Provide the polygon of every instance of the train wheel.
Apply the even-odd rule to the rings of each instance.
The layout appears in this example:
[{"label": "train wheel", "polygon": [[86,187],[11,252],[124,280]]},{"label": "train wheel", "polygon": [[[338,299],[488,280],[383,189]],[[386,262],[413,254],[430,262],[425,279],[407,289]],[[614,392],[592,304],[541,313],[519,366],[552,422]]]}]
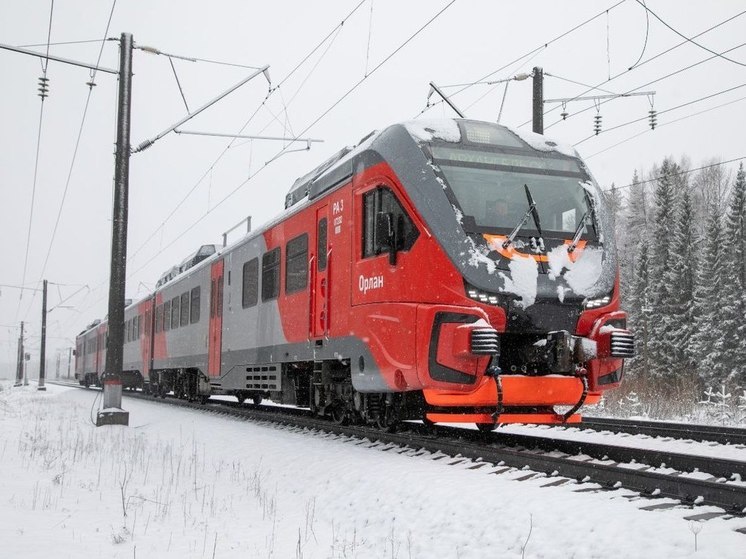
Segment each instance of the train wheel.
[{"label": "train wheel", "polygon": [[199,403],[203,405],[206,404],[209,399],[209,395],[201,395],[199,398]]},{"label": "train wheel", "polygon": [[494,431],[499,426],[495,423],[477,423],[476,425],[478,430],[481,432],[485,432],[486,433]]},{"label": "train wheel", "polygon": [[337,405],[332,408],[331,414],[332,420],[336,423],[340,425],[346,425],[350,423],[350,418],[349,414],[343,405]]},{"label": "train wheel", "polygon": [[259,405],[262,403],[263,399],[262,395],[256,394],[252,396],[252,401],[254,405]]},{"label": "train wheel", "polygon": [[240,392],[236,392],[235,397],[236,397],[239,404],[243,404],[246,400],[246,397],[245,393],[238,391]]}]

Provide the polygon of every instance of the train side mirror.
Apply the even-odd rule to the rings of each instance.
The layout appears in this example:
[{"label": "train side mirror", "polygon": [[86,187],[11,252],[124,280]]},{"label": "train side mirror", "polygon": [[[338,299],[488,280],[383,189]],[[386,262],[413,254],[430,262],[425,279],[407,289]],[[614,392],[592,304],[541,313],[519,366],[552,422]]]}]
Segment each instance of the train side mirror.
[{"label": "train side mirror", "polygon": [[72,354],[73,356],[77,356],[77,353],[75,349],[73,349]]},{"label": "train side mirror", "polygon": [[376,214],[376,234],[377,246],[382,252],[386,249],[389,253],[389,262],[392,266],[396,264],[396,254],[397,250],[396,233],[394,227],[393,217],[392,213],[380,212]]}]

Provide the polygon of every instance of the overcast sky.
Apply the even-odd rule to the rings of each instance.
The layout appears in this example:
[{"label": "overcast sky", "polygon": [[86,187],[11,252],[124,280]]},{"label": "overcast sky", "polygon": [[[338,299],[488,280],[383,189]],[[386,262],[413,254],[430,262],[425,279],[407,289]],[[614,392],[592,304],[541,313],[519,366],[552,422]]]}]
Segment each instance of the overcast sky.
[{"label": "overcast sky", "polygon": [[[223,232],[250,214],[256,227],[282,211],[285,194],[294,180],[346,145],[353,145],[371,130],[408,119],[451,117],[455,114],[441,103],[424,112],[430,80],[442,86],[488,80],[503,80],[540,66],[546,70],[545,99],[590,95],[582,84],[602,87],[596,94],[654,91],[659,128],[651,132],[646,121],[651,101],[647,96],[616,99],[599,106],[604,130],[638,119],[642,121],[593,135],[594,101],[568,103],[565,122],[558,104],[545,104],[545,133],[576,146],[603,187],[628,185],[635,169],[647,169],[667,156],[689,155],[694,168],[713,159],[728,160],[745,156],[746,56],[742,1],[681,2],[673,0],[647,0],[647,6],[671,27],[688,38],[723,23],[689,43],[650,14],[636,0],[555,2],[433,1],[282,1],[117,1],[107,36],[130,32],[138,46],[149,46],[170,54],[239,65],[172,59],[182,93],[167,57],[135,50],[131,142],[136,145],[178,121],[188,110],[193,111],[254,71],[247,67],[269,65],[273,87],[282,83],[267,99],[268,83],[261,75],[181,128],[235,135],[256,112],[242,133],[322,138],[310,151],[288,153],[265,166],[284,146],[279,142],[239,140],[227,151],[228,139],[170,134],[131,159],[127,297],[143,296],[162,273],[204,243],[219,243]],[[31,352],[38,352],[41,297],[10,287],[23,283],[29,229],[25,286],[39,288],[42,275],[50,281],[49,307],[63,303],[49,315],[49,355],[68,345],[86,324],[106,314],[117,84],[115,75],[97,73],[74,167],[73,156],[91,79],[88,69],[48,62],[49,95],[44,104],[32,220],[32,197],[41,105],[37,92],[42,60],[0,49],[0,236],[4,263],[0,267],[0,359],[14,362],[19,321],[28,321]],[[81,44],[50,46],[51,55],[95,63],[113,4],[110,0],[69,0],[53,4],[51,42],[94,41]],[[50,0],[3,1],[0,11],[0,43],[44,52],[50,27]],[[496,121],[506,86],[502,84],[472,86],[452,99],[471,118]],[[531,128],[531,81],[510,81],[500,122],[516,127]],[[118,68],[118,44],[110,40],[104,47],[100,66]],[[379,65],[447,5],[445,11],[383,64]],[[368,79],[316,121],[368,73]],[[292,74],[293,69],[331,33],[330,37]],[[595,16],[599,16],[560,39],[556,38]],[[716,94],[710,98],[665,111]]]}]

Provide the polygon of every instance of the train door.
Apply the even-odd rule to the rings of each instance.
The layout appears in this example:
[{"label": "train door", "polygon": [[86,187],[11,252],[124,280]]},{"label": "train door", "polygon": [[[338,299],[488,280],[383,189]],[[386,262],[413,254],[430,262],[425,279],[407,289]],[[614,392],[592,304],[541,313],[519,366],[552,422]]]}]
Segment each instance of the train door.
[{"label": "train door", "polygon": [[153,299],[151,298],[146,301],[143,314],[144,326],[144,335],[140,341],[141,345],[142,363],[142,372],[143,378],[148,378],[152,360],[153,317],[154,311]]},{"label": "train door", "polygon": [[221,370],[222,334],[223,296],[224,260],[221,259],[211,265],[210,309],[208,343],[208,375],[215,377],[220,376]]},{"label": "train door", "polygon": [[99,330],[95,336],[95,340],[96,348],[94,356],[94,370],[97,374],[102,375],[102,371],[100,367],[100,354],[102,349],[101,346],[101,335]]},{"label": "train door", "polygon": [[312,337],[319,338],[329,333],[330,303],[329,298],[330,290],[329,278],[331,253],[328,244],[328,205],[317,210],[316,216],[317,232],[316,258],[310,263],[313,267],[310,274],[313,282],[312,314],[311,319],[312,324],[311,331]]}]

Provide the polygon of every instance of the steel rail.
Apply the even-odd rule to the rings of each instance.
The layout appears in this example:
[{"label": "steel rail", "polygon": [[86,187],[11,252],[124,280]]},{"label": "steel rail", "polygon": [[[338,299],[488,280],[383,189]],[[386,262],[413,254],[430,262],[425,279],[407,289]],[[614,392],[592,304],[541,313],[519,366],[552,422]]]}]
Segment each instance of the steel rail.
[{"label": "steel rail", "polygon": [[652,468],[670,468],[683,473],[703,472],[716,478],[733,479],[734,475],[746,476],[746,461],[743,461],[692,454],[671,452],[664,449],[650,449],[587,441],[551,438],[551,435],[524,435],[498,431],[493,434],[494,441],[514,447],[523,447],[527,449],[537,449],[546,452],[556,451],[569,455],[587,455],[597,460],[648,466]]},{"label": "steel rail", "polygon": [[642,434],[659,437],[667,437],[699,441],[711,441],[723,444],[733,444],[746,445],[746,429],[733,427],[715,426],[699,424],[694,424],[631,419],[623,419],[592,417],[583,417],[582,423],[572,427],[586,428],[598,431],[606,430],[619,433]]},{"label": "steel rail", "polygon": [[[452,457],[490,463],[504,467],[531,470],[537,474],[600,485],[598,490],[623,488],[634,491],[645,497],[666,497],[678,500],[687,505],[712,505],[723,509],[725,514],[741,516],[746,515],[746,486],[713,479],[706,480],[690,477],[677,472],[670,474],[639,469],[634,466],[602,463],[577,456],[556,456],[539,449],[528,450],[509,446],[500,441],[502,433],[489,433],[446,427],[430,427],[417,424],[406,424],[408,431],[391,433],[367,426],[341,425],[311,415],[304,409],[248,405],[219,401],[207,406],[170,397],[159,401],[170,405],[199,410],[220,415],[270,423],[367,440],[391,444],[405,448],[443,454]],[[650,456],[649,450],[617,447],[631,459],[639,463],[642,456]],[[152,401],[160,399],[142,393],[125,391],[123,395]],[[558,485],[566,482],[551,479],[546,485]],[[592,445],[586,444],[586,455]],[[643,463],[635,465],[641,468],[647,466]],[[494,472],[501,473],[508,470],[501,469]],[[642,452],[635,457],[633,452]]]}]

